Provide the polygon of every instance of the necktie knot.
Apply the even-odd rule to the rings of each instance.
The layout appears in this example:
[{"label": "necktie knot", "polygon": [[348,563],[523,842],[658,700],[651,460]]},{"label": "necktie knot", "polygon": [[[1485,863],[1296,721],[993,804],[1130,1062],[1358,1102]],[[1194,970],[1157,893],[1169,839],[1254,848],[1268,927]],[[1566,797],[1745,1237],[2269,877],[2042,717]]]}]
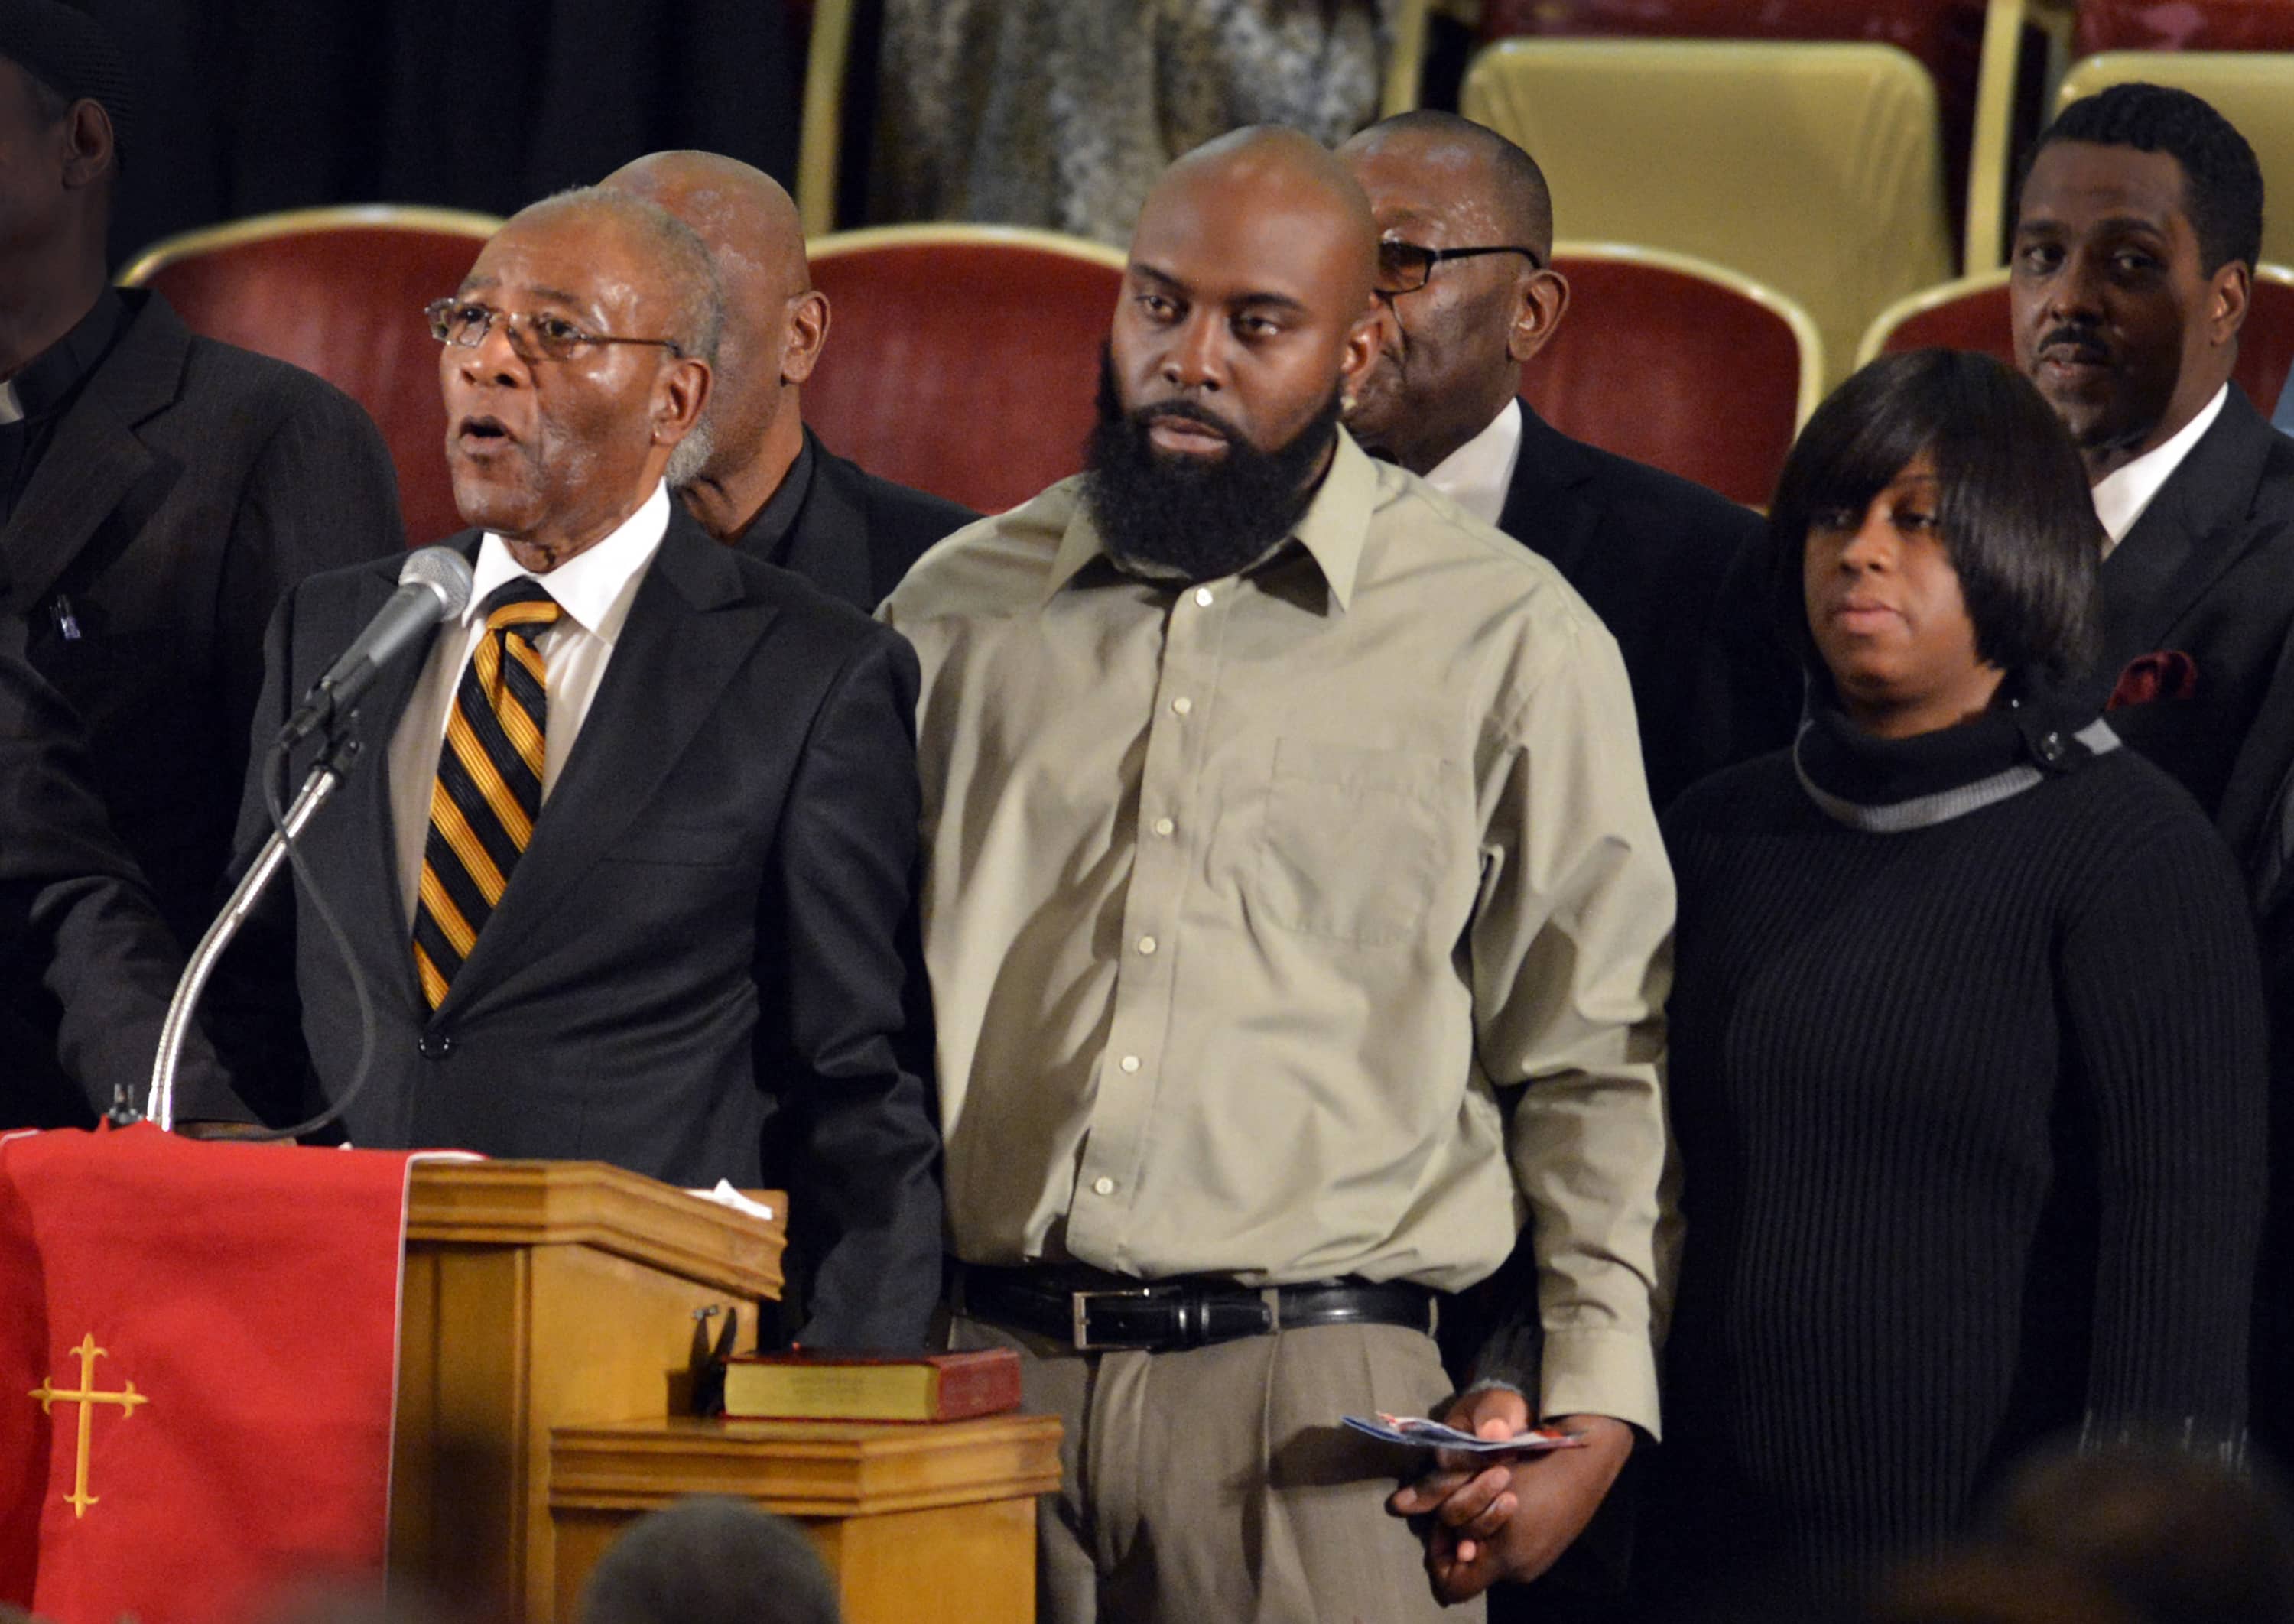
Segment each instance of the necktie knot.
[{"label": "necktie knot", "polygon": [[530,640],[559,619],[564,611],[541,582],[531,577],[521,576],[505,583],[487,597],[483,605],[487,629],[491,632],[516,632]]}]

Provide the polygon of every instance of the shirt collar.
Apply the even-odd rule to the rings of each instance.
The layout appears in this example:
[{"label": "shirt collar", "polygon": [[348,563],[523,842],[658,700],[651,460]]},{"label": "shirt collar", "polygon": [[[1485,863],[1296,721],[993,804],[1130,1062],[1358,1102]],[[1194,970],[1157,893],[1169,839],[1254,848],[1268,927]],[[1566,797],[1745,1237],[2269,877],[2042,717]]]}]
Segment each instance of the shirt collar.
[{"label": "shirt collar", "polygon": [[[1353,591],[1372,509],[1378,501],[1378,475],[1374,464],[1343,427],[1338,428],[1332,462],[1306,511],[1290,532],[1319,566],[1338,607],[1346,609]],[[1091,561],[1107,556],[1078,487],[1075,508],[1053,557],[1045,595],[1046,601],[1062,589]]]},{"label": "shirt collar", "polygon": [[2224,386],[2184,426],[2165,443],[2124,465],[2093,486],[2093,499],[2106,534],[2105,556],[2123,540],[2171,475],[2216,420],[2226,402],[2228,385]]},{"label": "shirt collar", "polygon": [[1477,518],[1495,527],[1504,508],[1523,435],[1519,400],[1510,397],[1489,424],[1426,475],[1427,483]]},{"label": "shirt collar", "polygon": [[799,453],[773,492],[739,538],[736,545],[777,559],[781,542],[788,534],[804,504],[816,464],[812,433],[806,429]]},{"label": "shirt collar", "polygon": [[461,618],[465,627],[482,620],[484,601],[500,586],[522,577],[541,581],[565,615],[610,647],[616,642],[639,581],[664,537],[670,518],[670,498],[665,485],[658,483],[639,508],[604,539],[545,574],[536,574],[516,563],[500,535],[490,532],[483,538],[475,568],[471,599]]},{"label": "shirt collar", "polygon": [[17,370],[0,388],[0,422],[46,417],[59,409],[110,348],[125,313],[125,306],[114,288],[104,288],[90,309],[66,334]]}]

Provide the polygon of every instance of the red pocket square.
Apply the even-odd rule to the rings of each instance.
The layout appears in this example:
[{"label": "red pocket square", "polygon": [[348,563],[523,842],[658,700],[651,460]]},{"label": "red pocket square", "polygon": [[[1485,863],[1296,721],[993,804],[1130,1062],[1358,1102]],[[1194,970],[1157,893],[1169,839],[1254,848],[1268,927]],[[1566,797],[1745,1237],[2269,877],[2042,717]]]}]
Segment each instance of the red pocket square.
[{"label": "red pocket square", "polygon": [[2104,708],[2109,710],[2164,700],[2188,700],[2195,697],[2199,675],[2195,661],[2185,652],[2170,650],[2145,654],[2131,661],[2121,672]]}]

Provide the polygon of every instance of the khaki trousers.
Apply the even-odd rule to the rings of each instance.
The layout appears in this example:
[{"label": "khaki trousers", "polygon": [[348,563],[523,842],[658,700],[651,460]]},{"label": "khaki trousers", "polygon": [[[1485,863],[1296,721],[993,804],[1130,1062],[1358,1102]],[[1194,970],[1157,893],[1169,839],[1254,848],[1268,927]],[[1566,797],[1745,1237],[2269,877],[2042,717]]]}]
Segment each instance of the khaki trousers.
[{"label": "khaki trousers", "polygon": [[1480,1620],[1482,1603],[1444,1611],[1431,1597],[1418,1538],[1382,1504],[1415,1458],[1340,1426],[1342,1414],[1427,1413],[1452,1391],[1431,1339],[1414,1330],[1388,1326],[1328,1326],[1289,1330],[1183,1352],[1078,1353],[1057,1342],[959,1315],[950,1326],[953,1348],[1013,1347],[1021,1354],[1025,1407],[1062,1417],[1062,1490],[1039,1501],[1038,1598],[1042,1624],[1403,1624],[1411,1620]]}]

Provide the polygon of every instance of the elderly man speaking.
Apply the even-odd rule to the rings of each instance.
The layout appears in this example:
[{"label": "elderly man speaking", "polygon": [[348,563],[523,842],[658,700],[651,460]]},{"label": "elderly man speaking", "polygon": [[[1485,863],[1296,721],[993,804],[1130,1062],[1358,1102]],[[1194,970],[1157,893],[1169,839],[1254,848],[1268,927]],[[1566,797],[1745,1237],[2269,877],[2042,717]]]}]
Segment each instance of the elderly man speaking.
[{"label": "elderly man speaking", "polygon": [[[343,1120],[361,1144],[461,1146],[500,1156],[601,1158],[679,1184],[789,1182],[793,1243],[811,1263],[810,1343],[919,1344],[939,1284],[936,1142],[917,1072],[901,1058],[916,798],[911,727],[917,664],[902,639],[787,574],[714,544],[668,497],[663,469],[705,405],[720,304],[707,251],[685,227],[640,199],[594,191],[561,195],[521,212],[489,241],[460,288],[433,304],[457,501],[474,527],[453,540],[476,570],[471,607],[370,689],[362,708],[368,757],[303,840],[311,883],[346,926],[354,970],[328,936],[308,889],[274,908],[242,985],[274,970],[234,1070],[266,1116],[292,1120],[346,1089],[361,1048],[355,974],[374,1002],[378,1032],[371,1074]],[[319,575],[289,596],[272,626],[257,759],[294,704],[392,590],[392,564]],[[240,860],[265,832],[260,776],[249,784]]]}]

